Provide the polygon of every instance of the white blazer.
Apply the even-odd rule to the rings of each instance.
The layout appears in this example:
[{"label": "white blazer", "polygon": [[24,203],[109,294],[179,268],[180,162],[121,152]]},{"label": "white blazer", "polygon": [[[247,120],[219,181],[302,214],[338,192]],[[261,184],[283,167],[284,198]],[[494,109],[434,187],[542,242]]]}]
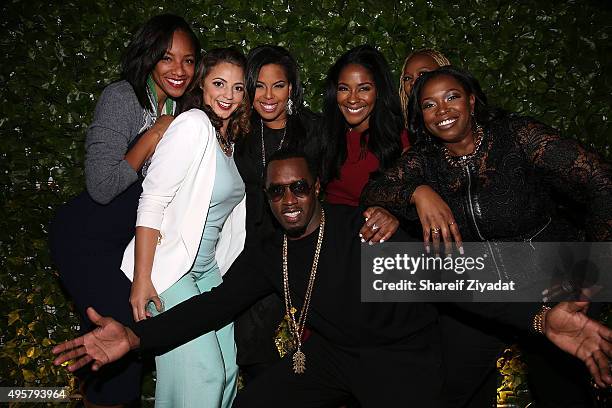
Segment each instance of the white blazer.
[{"label": "white blazer", "polygon": [[[171,124],[156,148],[143,183],[143,190],[138,205],[136,226],[142,226],[160,230],[161,237],[156,248],[151,277],[156,291],[161,294],[190,270],[196,257],[209,208],[214,184],[216,168],[216,141],[215,130],[205,113],[197,108],[179,115]],[[246,207],[244,197],[229,216],[224,224],[216,248],[215,255],[221,274],[225,273],[244,247]],[[121,267],[126,276],[133,281],[135,257],[135,239],[133,238],[125,250]]]}]

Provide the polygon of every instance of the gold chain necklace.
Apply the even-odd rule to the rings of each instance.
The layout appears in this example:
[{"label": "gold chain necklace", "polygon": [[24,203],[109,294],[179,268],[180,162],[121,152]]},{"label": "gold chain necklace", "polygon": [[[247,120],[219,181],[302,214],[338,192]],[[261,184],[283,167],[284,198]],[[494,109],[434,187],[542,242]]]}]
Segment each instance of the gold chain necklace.
[{"label": "gold chain necklace", "polygon": [[322,213],[316,247],[303,305],[297,322],[294,314],[298,311],[293,306],[289,288],[288,265],[288,259],[287,254],[288,242],[287,235],[284,233],[283,250],[283,284],[285,305],[291,333],[294,337],[297,344],[297,349],[293,355],[293,369],[296,374],[300,374],[304,373],[306,359],[305,355],[301,350],[301,341],[304,330],[312,292],[316,275],[319,257],[324,234],[325,220],[325,214],[323,209],[321,209]]}]

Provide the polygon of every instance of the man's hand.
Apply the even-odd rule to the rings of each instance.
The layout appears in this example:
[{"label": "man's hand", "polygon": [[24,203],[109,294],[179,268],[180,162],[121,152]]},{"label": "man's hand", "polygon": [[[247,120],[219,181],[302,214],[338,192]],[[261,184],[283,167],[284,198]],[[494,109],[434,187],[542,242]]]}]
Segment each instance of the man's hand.
[{"label": "man's hand", "polygon": [[577,357],[585,363],[597,384],[602,388],[612,384],[612,376],[610,372],[609,359],[612,355],[612,330],[589,318],[585,315],[589,302],[562,302],[546,312],[543,321],[543,330],[548,339],[563,350]]},{"label": "man's hand", "polygon": [[129,351],[138,347],[140,343],[140,339],[128,328],[109,317],[101,317],[92,307],[87,309],[87,314],[90,320],[99,327],[90,332],[85,335],[63,343],[53,348],[52,352],[55,354],[60,354],[54,361],[54,365],[60,365],[70,360],[77,359],[74,363],[68,366],[68,370],[72,372],[84,366],[93,361],[92,370],[97,371],[104,365],[117,360],[129,352]]}]

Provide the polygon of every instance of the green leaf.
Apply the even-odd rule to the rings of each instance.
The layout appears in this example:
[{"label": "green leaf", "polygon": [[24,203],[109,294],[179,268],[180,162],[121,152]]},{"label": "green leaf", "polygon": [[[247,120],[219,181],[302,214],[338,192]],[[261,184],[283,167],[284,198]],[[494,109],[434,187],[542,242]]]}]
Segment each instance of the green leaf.
[{"label": "green leaf", "polygon": [[9,326],[13,325],[16,321],[18,321],[20,317],[19,315],[19,311],[16,310],[14,311],[9,312],[8,317],[8,324]]}]

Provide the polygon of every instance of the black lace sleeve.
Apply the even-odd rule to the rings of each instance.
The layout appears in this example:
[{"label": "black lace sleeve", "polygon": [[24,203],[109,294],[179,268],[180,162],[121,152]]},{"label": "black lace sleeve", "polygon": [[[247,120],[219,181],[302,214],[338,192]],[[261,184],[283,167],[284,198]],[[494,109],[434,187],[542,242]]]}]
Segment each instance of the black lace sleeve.
[{"label": "black lace sleeve", "polygon": [[560,137],[555,129],[533,120],[523,118],[516,126],[515,133],[524,152],[533,165],[535,170],[543,173],[545,179],[553,189],[569,197],[582,205],[586,208],[585,220],[586,236],[590,241],[612,241],[612,167],[597,154],[586,150],[575,140]]},{"label": "black lace sleeve", "polygon": [[414,191],[419,185],[426,184],[426,178],[425,157],[419,148],[413,148],[404,153],[393,166],[388,169],[383,173],[379,174],[371,179],[362,192],[361,199],[361,203],[365,206],[371,206],[376,205],[381,206],[394,213],[409,220],[418,220],[418,216],[414,205],[410,204],[410,199]]}]

